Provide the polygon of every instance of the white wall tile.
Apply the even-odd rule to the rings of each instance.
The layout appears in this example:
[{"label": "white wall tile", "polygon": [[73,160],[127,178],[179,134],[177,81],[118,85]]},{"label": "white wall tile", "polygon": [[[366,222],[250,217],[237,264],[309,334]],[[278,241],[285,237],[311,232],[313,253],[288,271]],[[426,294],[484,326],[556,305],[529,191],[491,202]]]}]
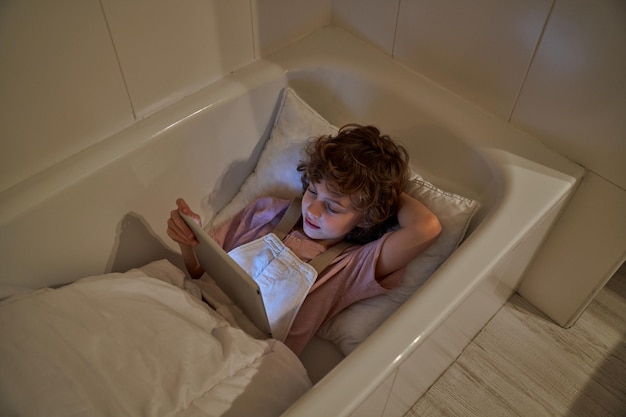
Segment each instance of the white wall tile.
[{"label": "white wall tile", "polygon": [[332,6],[332,24],[368,41],[382,50],[389,55],[392,55],[396,25],[400,0],[334,0]]},{"label": "white wall tile", "polygon": [[585,0],[557,0],[512,118],[512,123],[537,135],[545,143],[626,190],[626,3],[622,0],[606,0],[590,2]]},{"label": "white wall tile", "polygon": [[127,125],[132,121],[132,114],[123,82],[98,0],[79,0],[63,2],[4,0],[0,7],[0,54],[2,61],[0,68],[0,123],[3,127],[0,161],[0,191],[25,179],[81,150]]},{"label": "white wall tile", "polygon": [[257,59],[275,50],[311,33],[320,28],[330,24],[330,0],[252,0],[253,20],[255,35],[255,52]]},{"label": "white wall tile", "polygon": [[508,120],[533,52],[551,7],[552,0],[485,0],[477,1],[455,0],[439,1],[405,0],[401,2],[394,52],[394,57],[445,87],[496,114]]},{"label": "white wall tile", "polygon": [[216,80],[253,60],[252,26],[250,14],[249,0],[210,1],[204,0],[184,0],[175,2],[166,0],[137,0],[132,2],[111,0],[102,0],[103,6],[135,111],[140,117],[184,96]]}]

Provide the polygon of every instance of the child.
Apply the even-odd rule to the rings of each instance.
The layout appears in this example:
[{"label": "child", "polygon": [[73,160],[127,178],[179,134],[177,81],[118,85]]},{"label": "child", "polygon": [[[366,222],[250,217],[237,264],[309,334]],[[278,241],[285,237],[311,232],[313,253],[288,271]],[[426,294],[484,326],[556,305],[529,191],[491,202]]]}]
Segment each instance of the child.
[{"label": "child", "polygon": [[[421,203],[402,191],[408,179],[408,155],[406,150],[374,127],[351,124],[341,128],[336,136],[322,136],[309,143],[306,152],[309,159],[299,164],[304,190],[301,206],[301,218],[282,241],[302,262],[307,262],[342,241],[353,242],[319,273],[296,315],[284,343],[299,355],[307,343],[325,322],[354,302],[380,294],[399,285],[406,265],[435,241],[442,228],[436,216]],[[289,206],[289,201],[266,197],[253,202],[232,219],[213,231],[213,238],[229,251],[272,233]],[[198,243],[190,230],[180,216],[179,211],[199,219],[182,199],[177,199],[177,209],[172,211],[168,224],[168,235],[180,245],[185,264],[191,276],[197,278],[203,274],[192,248]],[[392,223],[400,227],[389,228]]]}]

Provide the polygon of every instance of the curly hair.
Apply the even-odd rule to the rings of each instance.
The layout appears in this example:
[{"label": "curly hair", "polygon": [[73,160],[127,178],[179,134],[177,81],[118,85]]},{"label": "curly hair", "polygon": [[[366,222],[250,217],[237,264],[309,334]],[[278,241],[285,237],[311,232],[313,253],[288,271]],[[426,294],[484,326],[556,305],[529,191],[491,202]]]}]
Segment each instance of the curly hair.
[{"label": "curly hair", "polygon": [[364,214],[363,222],[346,237],[348,241],[361,244],[377,239],[396,221],[397,207],[400,195],[408,180],[408,154],[405,148],[395,142],[388,135],[381,135],[379,129],[373,126],[364,126],[356,124],[347,124],[342,127],[336,136],[328,135],[321,136],[309,142],[306,148],[307,161],[300,162],[297,169],[303,173],[301,177],[304,191],[312,183],[317,183],[324,180],[332,191],[349,196],[354,207]]}]

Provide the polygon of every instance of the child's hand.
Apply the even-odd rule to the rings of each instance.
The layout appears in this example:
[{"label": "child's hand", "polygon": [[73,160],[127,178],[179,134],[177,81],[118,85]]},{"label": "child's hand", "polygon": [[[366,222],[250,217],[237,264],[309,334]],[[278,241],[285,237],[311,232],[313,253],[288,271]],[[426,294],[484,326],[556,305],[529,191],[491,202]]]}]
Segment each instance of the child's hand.
[{"label": "child's hand", "polygon": [[192,246],[196,246],[198,242],[192,230],[189,228],[180,214],[182,213],[193,218],[200,226],[201,224],[200,216],[192,211],[182,197],[176,200],[177,209],[171,211],[170,216],[167,222],[168,227],[167,232],[168,236],[181,245]]}]

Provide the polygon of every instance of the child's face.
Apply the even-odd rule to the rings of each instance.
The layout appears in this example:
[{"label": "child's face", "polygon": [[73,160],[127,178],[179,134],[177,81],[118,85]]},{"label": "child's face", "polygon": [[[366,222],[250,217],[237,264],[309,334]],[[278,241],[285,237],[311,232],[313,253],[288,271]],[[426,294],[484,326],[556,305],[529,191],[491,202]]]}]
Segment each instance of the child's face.
[{"label": "child's face", "polygon": [[303,228],[306,235],[311,238],[317,240],[328,240],[327,244],[331,245],[340,241],[362,221],[362,213],[354,207],[349,196],[336,193],[328,189],[324,180],[317,183],[311,183],[305,192],[302,201],[302,208]]}]

